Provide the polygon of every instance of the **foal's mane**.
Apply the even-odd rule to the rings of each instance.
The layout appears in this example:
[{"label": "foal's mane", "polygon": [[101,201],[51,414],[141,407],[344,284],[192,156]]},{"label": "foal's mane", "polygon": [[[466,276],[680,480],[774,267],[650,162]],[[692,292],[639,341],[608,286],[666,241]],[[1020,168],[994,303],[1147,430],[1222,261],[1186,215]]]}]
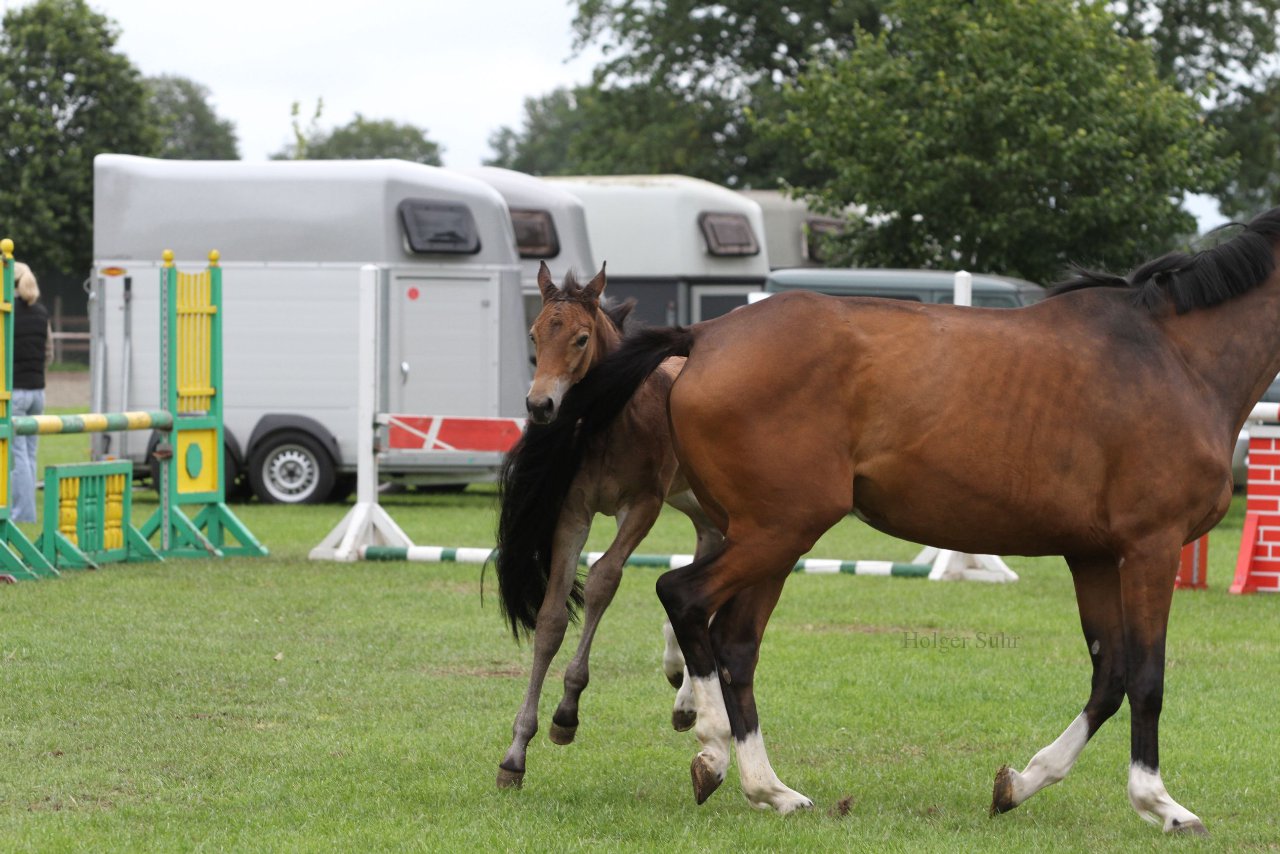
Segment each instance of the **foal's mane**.
[{"label": "foal's mane", "polygon": [[1104,287],[1128,289],[1134,303],[1153,312],[1170,301],[1179,314],[1221,303],[1248,291],[1265,281],[1275,268],[1273,245],[1280,237],[1280,206],[1255,217],[1248,224],[1230,223],[1217,229],[1240,228],[1240,232],[1221,243],[1193,254],[1173,252],[1142,265],[1125,277],[1095,271],[1077,270],[1074,278],[1054,286],[1049,293],[1050,297],[1089,288]]},{"label": "foal's mane", "polygon": [[[620,335],[625,334],[626,322],[636,306],[636,298],[631,298],[618,302],[606,297],[599,304],[599,309],[608,319]],[[584,302],[583,294],[586,289],[578,283],[575,273],[571,270],[565,274],[563,285],[552,299],[556,302]]]}]

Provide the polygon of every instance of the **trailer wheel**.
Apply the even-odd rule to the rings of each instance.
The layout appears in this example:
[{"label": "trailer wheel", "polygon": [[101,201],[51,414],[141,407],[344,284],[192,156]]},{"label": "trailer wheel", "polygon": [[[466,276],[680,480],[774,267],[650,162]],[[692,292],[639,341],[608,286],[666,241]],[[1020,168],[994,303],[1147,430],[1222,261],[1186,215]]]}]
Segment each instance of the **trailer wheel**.
[{"label": "trailer wheel", "polygon": [[332,459],[318,441],[308,434],[297,431],[282,431],[264,438],[252,452],[248,473],[253,492],[265,503],[292,504],[311,504],[323,502],[329,497],[334,485],[335,471]]}]

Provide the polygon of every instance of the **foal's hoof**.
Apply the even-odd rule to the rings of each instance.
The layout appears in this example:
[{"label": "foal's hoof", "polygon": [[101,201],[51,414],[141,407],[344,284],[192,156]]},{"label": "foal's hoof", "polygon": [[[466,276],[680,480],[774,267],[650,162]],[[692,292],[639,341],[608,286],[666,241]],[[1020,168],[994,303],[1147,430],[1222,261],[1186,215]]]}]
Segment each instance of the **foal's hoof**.
[{"label": "foal's hoof", "polygon": [[699,754],[694,759],[691,766],[691,774],[696,802],[699,805],[703,804],[715,791],[723,781],[723,777],[715,771],[703,756]]},{"label": "foal's hoof", "polygon": [[668,682],[674,689],[678,690],[682,687],[683,681],[683,669],[673,674],[669,673],[665,674]]},{"label": "foal's hoof", "polygon": [[684,732],[690,730],[696,722],[696,711],[690,710],[675,709],[672,713],[672,726],[675,731],[680,732]]},{"label": "foal's hoof", "polygon": [[1210,835],[1207,829],[1201,821],[1197,819],[1192,821],[1184,822],[1179,822],[1176,818],[1166,830],[1167,832],[1177,834],[1191,836],[1202,836],[1207,837]]},{"label": "foal's hoof", "polygon": [[551,741],[558,745],[567,745],[572,744],[575,738],[576,734],[577,725],[567,726],[558,724],[552,721],[548,734]]},{"label": "foal's hoof", "polygon": [[1007,765],[1000,767],[995,778],[991,805],[988,813],[993,816],[1014,809],[1017,805],[1013,798],[1013,777],[1014,771]]},{"label": "foal's hoof", "polygon": [[503,789],[515,788],[516,789],[522,788],[523,779],[525,774],[524,770],[514,771],[501,766],[500,767],[497,774],[496,783],[498,788]]}]

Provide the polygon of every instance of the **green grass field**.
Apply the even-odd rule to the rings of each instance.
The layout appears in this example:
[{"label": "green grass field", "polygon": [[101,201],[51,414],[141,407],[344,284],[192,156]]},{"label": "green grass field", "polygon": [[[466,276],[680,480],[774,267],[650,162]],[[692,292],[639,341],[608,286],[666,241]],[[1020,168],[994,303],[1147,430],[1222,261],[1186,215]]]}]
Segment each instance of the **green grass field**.
[{"label": "green grass field", "polygon": [[[1128,714],[1125,708],[1099,733],[1068,778],[1004,817],[987,817],[992,777],[1002,762],[1021,767],[1075,717],[1088,694],[1089,668],[1066,568],[1059,559],[1009,559],[1023,580],[1008,586],[856,577],[793,576],[765,637],[756,692],[774,767],[785,782],[815,799],[814,811],[787,817],[752,811],[740,795],[736,770],[707,805],[695,806],[687,772],[696,739],[668,728],[672,692],[661,675],[661,610],[653,594],[654,570],[631,569],[600,631],[576,744],[559,748],[544,737],[576,634],[572,630],[543,697],[543,730],[531,745],[524,790],[499,792],[493,783],[526,682],[529,648],[513,643],[498,614],[493,578],[468,565],[310,563],[305,555],[342,516],[344,507],[288,508],[246,504],[235,509],[273,553],[264,560],[188,561],[122,566],[0,588],[0,847],[4,850],[486,851],[1158,850],[1275,850],[1279,847],[1280,597],[1226,595],[1240,533],[1240,506],[1211,537],[1210,591],[1177,593],[1171,624],[1162,747],[1164,777],[1172,795],[1203,818],[1213,835],[1210,840],[1168,839],[1138,818],[1127,802]],[[493,495],[474,490],[459,496],[390,496],[390,512],[421,544],[483,546],[492,543]],[[825,536],[814,556],[910,560],[916,550],[848,520]],[[691,551],[691,528],[679,514],[667,513],[641,551]],[[969,638],[969,648],[943,652],[905,646],[908,631]],[[41,441],[45,458],[71,457],[78,437]],[[1015,646],[979,648],[979,633],[1016,638]],[[602,519],[589,548],[604,548],[613,525]],[[148,514],[154,503],[139,492],[134,512]]]}]

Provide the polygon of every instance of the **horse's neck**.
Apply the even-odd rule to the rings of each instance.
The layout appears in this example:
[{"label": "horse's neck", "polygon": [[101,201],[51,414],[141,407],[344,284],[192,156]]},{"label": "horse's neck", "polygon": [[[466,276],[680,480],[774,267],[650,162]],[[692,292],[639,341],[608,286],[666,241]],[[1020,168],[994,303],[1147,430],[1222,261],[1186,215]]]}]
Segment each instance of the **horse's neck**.
[{"label": "horse's neck", "polygon": [[1214,392],[1226,412],[1242,420],[1280,369],[1280,259],[1277,267],[1263,284],[1209,309],[1194,310],[1168,319],[1167,328],[1177,342],[1186,362]]},{"label": "horse's neck", "polygon": [[597,308],[594,329],[594,353],[592,363],[597,363],[618,349],[622,341],[622,337],[613,322],[602,309]]}]

